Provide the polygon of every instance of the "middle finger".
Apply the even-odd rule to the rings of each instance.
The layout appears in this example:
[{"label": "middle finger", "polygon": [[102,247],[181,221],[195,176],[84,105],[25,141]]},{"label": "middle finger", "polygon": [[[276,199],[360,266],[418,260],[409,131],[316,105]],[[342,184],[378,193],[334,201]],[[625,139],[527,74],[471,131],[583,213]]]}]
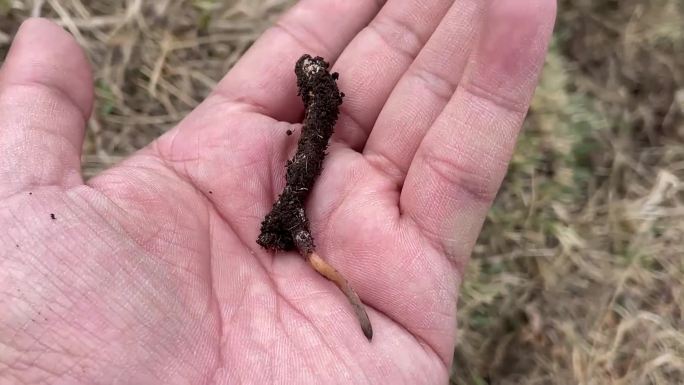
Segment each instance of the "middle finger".
[{"label": "middle finger", "polygon": [[395,85],[413,61],[442,20],[454,0],[427,0],[421,1],[389,0],[373,21],[355,37],[334,65],[333,70],[341,74],[339,82],[341,91],[347,90],[345,100],[340,109],[340,119],[333,139],[344,143],[357,150],[362,149],[377,117]]},{"label": "middle finger", "polygon": [[463,74],[486,12],[488,1],[476,0],[457,0],[442,22],[406,73],[398,83],[380,114],[364,149],[365,158],[385,173],[387,177],[399,186],[402,184],[414,155],[424,136],[453,94]]}]

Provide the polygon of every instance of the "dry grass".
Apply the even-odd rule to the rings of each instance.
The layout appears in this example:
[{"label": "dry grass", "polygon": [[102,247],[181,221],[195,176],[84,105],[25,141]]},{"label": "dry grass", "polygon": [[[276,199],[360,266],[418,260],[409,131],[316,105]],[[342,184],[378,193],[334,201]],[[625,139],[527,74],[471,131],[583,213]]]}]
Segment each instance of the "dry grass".
[{"label": "dry grass", "polygon": [[503,191],[489,217],[470,268],[460,307],[461,337],[454,369],[467,368],[456,384],[483,384],[488,377],[495,384],[683,384],[684,380],[684,162],[684,52],[676,47],[684,47],[684,10],[678,1],[582,1],[561,1],[558,27],[546,69]]},{"label": "dry grass", "polygon": [[[454,384],[684,384],[684,128],[684,5],[678,0],[561,0],[559,22],[546,69],[506,182],[489,217],[470,266],[459,309],[460,341],[455,355]],[[0,49],[4,52],[20,20],[33,13],[55,18],[85,45],[95,66],[98,102],[95,117],[90,121],[84,166],[89,175],[117,161],[170,127],[198,103],[259,34],[292,0],[157,0],[44,0],[24,1],[0,0]]]},{"label": "dry grass", "polygon": [[277,0],[254,1],[242,0],[107,0],[44,0],[22,1],[0,0],[0,12],[4,12],[1,24],[0,40],[4,52],[8,47],[10,36],[26,16],[33,14],[52,18],[69,30],[86,49],[94,65],[97,100],[96,113],[90,122],[85,148],[84,170],[88,177],[141,147],[175,124],[198,104],[257,37],[293,1]]}]

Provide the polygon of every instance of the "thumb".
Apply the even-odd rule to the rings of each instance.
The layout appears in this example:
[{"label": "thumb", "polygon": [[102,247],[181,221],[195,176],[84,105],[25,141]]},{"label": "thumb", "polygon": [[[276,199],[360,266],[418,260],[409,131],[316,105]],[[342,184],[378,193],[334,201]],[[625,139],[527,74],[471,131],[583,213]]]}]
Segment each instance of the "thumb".
[{"label": "thumb", "polygon": [[80,159],[85,126],[92,109],[93,97],[93,85],[90,67],[83,51],[69,34],[53,23],[44,19],[30,19],[21,25],[0,73],[0,114],[3,118],[0,125],[0,199],[31,187],[44,186],[58,186],[66,188],[81,184]]}]

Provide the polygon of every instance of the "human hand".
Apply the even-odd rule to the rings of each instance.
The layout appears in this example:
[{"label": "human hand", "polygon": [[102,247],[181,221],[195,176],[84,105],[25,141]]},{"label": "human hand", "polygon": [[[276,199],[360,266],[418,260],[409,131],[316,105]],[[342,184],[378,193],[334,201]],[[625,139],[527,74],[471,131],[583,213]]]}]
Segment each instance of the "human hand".
[{"label": "human hand", "polygon": [[[556,11],[554,1],[388,1],[380,11],[381,1],[303,0],[262,36],[205,101],[178,126],[119,165],[84,183],[80,169],[82,139],[94,96],[90,70],[82,51],[68,34],[46,20],[30,20],[22,26],[0,74],[0,228],[0,384],[301,384],[434,384],[447,382],[455,340],[457,288],[464,266],[504,174],[540,71]],[[340,74],[339,86],[346,96],[326,162],[307,207],[319,253],[347,277],[366,305],[376,334],[369,344],[343,295],[294,253],[271,254],[257,247],[258,226],[284,184],[284,165],[294,151],[297,135],[286,136],[288,128],[298,133],[303,108],[296,94],[293,65],[302,53],[324,56]]]}]

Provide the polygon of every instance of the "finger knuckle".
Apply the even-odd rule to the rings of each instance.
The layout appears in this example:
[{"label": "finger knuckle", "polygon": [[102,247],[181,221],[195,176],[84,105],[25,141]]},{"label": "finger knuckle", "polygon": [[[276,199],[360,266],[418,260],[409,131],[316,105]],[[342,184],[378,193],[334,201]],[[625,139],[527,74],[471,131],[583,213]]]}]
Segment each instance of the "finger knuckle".
[{"label": "finger knuckle", "polygon": [[497,192],[496,184],[490,174],[482,164],[472,159],[462,156],[454,156],[451,154],[445,154],[434,151],[426,151],[423,155],[423,162],[429,174],[432,175],[438,185],[445,186],[442,188],[448,194],[456,197],[460,195],[475,202],[486,204],[490,204],[496,196]]}]

